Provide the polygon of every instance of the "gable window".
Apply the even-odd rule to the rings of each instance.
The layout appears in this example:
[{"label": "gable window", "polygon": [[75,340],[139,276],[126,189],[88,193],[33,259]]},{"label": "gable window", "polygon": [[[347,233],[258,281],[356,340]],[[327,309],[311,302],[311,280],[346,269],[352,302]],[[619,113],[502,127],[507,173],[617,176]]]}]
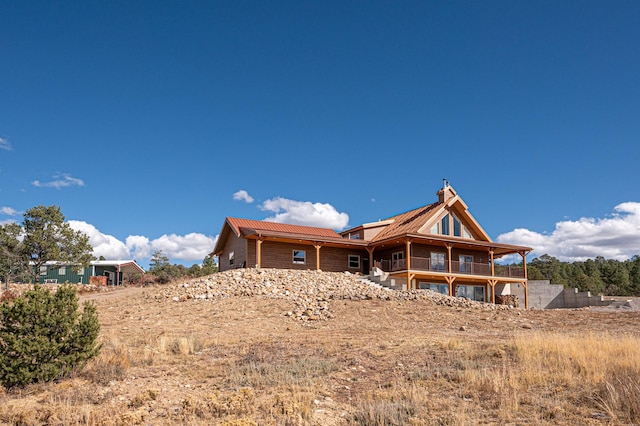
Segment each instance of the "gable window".
[{"label": "gable window", "polygon": [[445,269],[445,253],[439,252],[431,252],[431,258],[430,256],[431,264],[431,270],[436,271],[444,271]]},{"label": "gable window", "polygon": [[229,261],[229,265],[233,265],[234,263],[234,251],[231,251],[228,256]]},{"label": "gable window", "polygon": [[305,263],[306,252],[303,250],[293,250],[293,263],[296,264],[305,264],[306,262]]},{"label": "gable window", "polygon": [[462,227],[460,222],[456,216],[453,216],[453,235],[459,237],[461,236],[461,227]]},{"label": "gable window", "polygon": [[358,255],[349,255],[348,258],[348,266],[349,268],[358,269],[360,268],[360,256]]},{"label": "gable window", "polygon": [[444,216],[441,221],[441,234],[444,235],[450,235],[449,230],[449,214],[448,214]]}]

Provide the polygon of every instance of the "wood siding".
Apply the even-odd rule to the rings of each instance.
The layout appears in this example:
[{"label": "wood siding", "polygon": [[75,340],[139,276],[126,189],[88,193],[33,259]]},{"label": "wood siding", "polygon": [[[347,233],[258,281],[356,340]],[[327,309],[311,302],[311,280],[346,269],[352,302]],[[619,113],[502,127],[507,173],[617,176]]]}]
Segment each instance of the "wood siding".
[{"label": "wood siding", "polygon": [[[316,249],[313,245],[303,244],[296,244],[267,241],[263,241],[261,248],[261,267],[266,268],[310,270],[316,270]],[[320,269],[329,272],[341,272],[345,271],[358,272],[363,272],[363,263],[364,259],[369,257],[367,251],[350,248],[326,247],[321,247],[319,252],[320,256]],[[293,264],[293,250],[300,250],[305,251],[305,264]],[[360,256],[360,267],[357,269],[353,268],[349,268],[349,255],[356,255]],[[249,258],[253,257],[255,260],[255,242],[251,241],[249,248]]]},{"label": "wood siding", "polygon": [[[243,265],[252,265],[248,262],[247,255],[247,246],[248,241],[241,237],[237,237],[232,234],[227,240],[223,249],[223,251],[219,256],[218,263],[219,261],[219,270],[223,271],[236,268],[243,267]],[[232,266],[229,262],[229,253],[234,252],[234,262]]]}]

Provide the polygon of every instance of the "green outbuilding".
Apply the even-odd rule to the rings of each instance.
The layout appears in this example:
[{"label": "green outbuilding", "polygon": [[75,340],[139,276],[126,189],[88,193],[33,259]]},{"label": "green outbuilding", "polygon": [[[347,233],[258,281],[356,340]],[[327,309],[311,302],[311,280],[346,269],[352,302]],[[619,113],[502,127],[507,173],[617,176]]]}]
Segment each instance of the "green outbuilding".
[{"label": "green outbuilding", "polygon": [[97,261],[92,261],[88,267],[83,269],[78,270],[72,265],[54,261],[47,262],[40,270],[38,283],[68,283],[89,284],[116,285],[121,285],[134,279],[141,279],[145,272],[143,268],[137,264],[135,260],[99,260]]}]

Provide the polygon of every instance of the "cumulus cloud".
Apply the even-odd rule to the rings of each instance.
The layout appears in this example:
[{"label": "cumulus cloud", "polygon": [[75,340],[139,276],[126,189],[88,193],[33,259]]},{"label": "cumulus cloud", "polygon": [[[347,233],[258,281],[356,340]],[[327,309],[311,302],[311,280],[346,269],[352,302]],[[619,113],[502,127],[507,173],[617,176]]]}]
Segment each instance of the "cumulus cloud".
[{"label": "cumulus cloud", "polygon": [[0,214],[11,216],[15,216],[19,214],[19,212],[13,208],[4,206],[5,207],[0,207]]},{"label": "cumulus cloud", "polygon": [[129,251],[123,242],[111,235],[105,234],[99,231],[95,226],[83,221],[70,220],[68,222],[72,229],[83,232],[89,236],[89,243],[94,249],[93,254],[97,257],[104,256],[104,258],[110,260],[125,259],[129,258]]},{"label": "cumulus cloud", "polygon": [[149,238],[144,236],[136,235],[126,237],[125,244],[126,248],[134,259],[138,259],[147,258],[151,256],[151,247]]},{"label": "cumulus cloud", "polygon": [[5,138],[0,137],[0,149],[9,151],[10,150],[12,149],[10,142]]},{"label": "cumulus cloud", "polygon": [[239,201],[243,201],[247,203],[251,203],[255,200],[250,196],[246,190],[239,190],[233,194],[233,199]]},{"label": "cumulus cloud", "polygon": [[614,211],[608,218],[581,218],[575,221],[570,220],[558,222],[552,234],[543,234],[525,229],[516,229],[497,237],[498,242],[522,245],[534,248],[533,256],[547,254],[564,261],[583,261],[600,256],[610,259],[625,260],[640,254],[640,202],[626,202],[615,206]]},{"label": "cumulus cloud", "polygon": [[50,187],[58,189],[65,188],[63,187],[77,186],[81,187],[85,185],[83,180],[73,177],[68,174],[61,174],[55,175],[53,177],[54,180],[47,182],[42,182],[38,180],[33,181],[32,184],[37,187]]},{"label": "cumulus cloud", "polygon": [[189,262],[202,261],[214,248],[217,238],[198,233],[191,233],[181,236],[175,234],[165,235],[152,240],[145,236],[135,235],[128,236],[124,243],[112,235],[104,234],[92,225],[83,221],[69,220],[69,224],[74,230],[81,231],[89,236],[89,242],[94,249],[93,255],[97,257],[103,256],[107,260],[130,259],[135,259],[139,261],[148,260],[154,251],[161,250],[173,263],[177,259]]},{"label": "cumulus cloud", "polygon": [[341,230],[347,227],[349,220],[349,216],[345,213],[340,213],[331,204],[318,203],[314,203],[307,201],[298,201],[277,197],[261,203],[260,210],[276,213],[264,221],[329,228],[337,230]]},{"label": "cumulus cloud", "polygon": [[161,250],[171,259],[176,258],[188,261],[201,261],[212,251],[215,245],[216,238],[199,233],[190,233],[182,236],[174,234],[164,235],[151,241],[150,244],[152,251]]}]

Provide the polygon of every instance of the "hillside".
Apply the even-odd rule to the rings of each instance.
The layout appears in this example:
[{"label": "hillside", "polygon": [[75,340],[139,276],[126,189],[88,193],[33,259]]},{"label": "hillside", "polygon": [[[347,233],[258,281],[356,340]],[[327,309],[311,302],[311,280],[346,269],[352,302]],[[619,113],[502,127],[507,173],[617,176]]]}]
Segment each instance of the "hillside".
[{"label": "hillside", "polygon": [[110,292],[83,294],[80,299],[96,303],[102,325],[101,338],[104,344],[101,355],[73,378],[12,392],[0,391],[0,421],[4,424],[80,424],[121,425],[127,424],[326,425],[359,424],[632,424],[640,422],[640,339],[640,313],[633,311],[529,311],[476,303],[423,291],[397,292],[371,287],[346,274],[273,270],[235,270],[168,286],[117,289]]}]

